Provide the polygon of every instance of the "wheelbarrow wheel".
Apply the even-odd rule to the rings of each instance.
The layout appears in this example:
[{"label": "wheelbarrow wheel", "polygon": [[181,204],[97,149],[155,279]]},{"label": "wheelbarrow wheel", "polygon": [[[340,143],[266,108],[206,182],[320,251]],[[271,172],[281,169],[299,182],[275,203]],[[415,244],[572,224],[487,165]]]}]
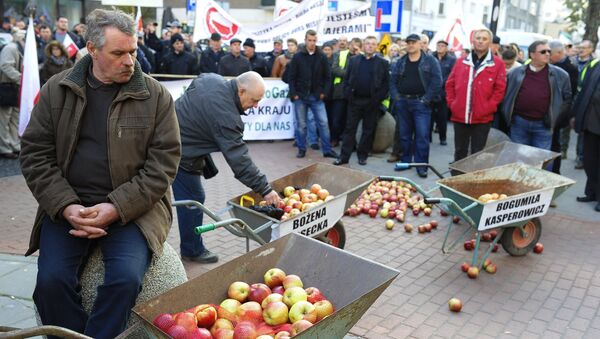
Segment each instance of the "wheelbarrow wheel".
[{"label": "wheelbarrow wheel", "polygon": [[346,239],[345,229],[342,222],[338,221],[333,227],[324,233],[316,237],[316,239],[335,247],[343,249],[345,245]]},{"label": "wheelbarrow wheel", "polygon": [[524,232],[527,234],[524,238],[519,227],[511,227],[504,230],[502,235],[501,242],[503,249],[512,256],[523,256],[530,252],[533,249],[540,238],[542,229],[540,220],[537,217],[528,221],[523,227]]}]

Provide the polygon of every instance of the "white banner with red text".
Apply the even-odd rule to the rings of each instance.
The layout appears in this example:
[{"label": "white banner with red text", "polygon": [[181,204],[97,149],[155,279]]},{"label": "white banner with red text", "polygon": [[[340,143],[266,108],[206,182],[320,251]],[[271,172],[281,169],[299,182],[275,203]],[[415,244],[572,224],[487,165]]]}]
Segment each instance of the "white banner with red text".
[{"label": "white banner with red text", "polygon": [[303,42],[306,31],[310,29],[317,31],[319,43],[334,39],[338,39],[342,36],[364,38],[370,35],[377,35],[374,30],[375,18],[372,16],[369,3],[348,11],[328,12],[327,7],[327,2],[323,0],[305,0],[293,8],[286,10],[284,14],[268,24],[255,26],[243,26],[215,2],[210,0],[197,3],[196,12],[196,18],[194,28],[194,40],[206,39],[213,33],[219,33],[226,44],[235,37],[243,41],[247,38],[253,38],[257,52],[267,52],[273,50],[273,40],[278,39],[285,41],[289,38],[294,38],[299,42]]},{"label": "white banner with red text", "polygon": [[[264,97],[259,103],[257,108],[251,108],[246,111],[247,115],[243,115],[242,119],[244,123],[244,140],[273,140],[292,139],[294,136],[294,111],[292,102],[287,98],[289,89],[287,84],[278,79],[271,79],[265,78],[266,89]],[[161,82],[171,94],[174,101],[181,96],[192,81],[192,79],[185,79],[187,80],[161,81]]]}]

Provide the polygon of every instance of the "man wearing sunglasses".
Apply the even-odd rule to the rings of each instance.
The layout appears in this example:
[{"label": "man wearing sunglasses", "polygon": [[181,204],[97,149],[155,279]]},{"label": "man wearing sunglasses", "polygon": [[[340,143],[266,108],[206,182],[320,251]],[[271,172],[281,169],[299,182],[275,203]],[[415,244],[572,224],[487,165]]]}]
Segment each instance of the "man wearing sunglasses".
[{"label": "man wearing sunglasses", "polygon": [[513,142],[550,150],[552,141],[552,131],[556,128],[561,128],[566,126],[568,122],[568,113],[571,102],[572,91],[568,74],[559,67],[550,64],[550,47],[546,41],[535,41],[528,48],[530,62],[512,71],[508,75],[507,88],[502,107],[502,112],[506,121],[510,128],[510,135]]}]

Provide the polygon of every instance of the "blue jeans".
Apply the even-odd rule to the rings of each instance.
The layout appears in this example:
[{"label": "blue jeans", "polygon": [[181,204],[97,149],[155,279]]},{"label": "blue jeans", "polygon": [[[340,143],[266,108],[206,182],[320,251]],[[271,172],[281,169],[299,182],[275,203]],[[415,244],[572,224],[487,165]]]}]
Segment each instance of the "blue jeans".
[{"label": "blue jeans", "polygon": [[[193,232],[195,227],[202,225],[203,221],[203,212],[199,209],[194,207],[190,208],[183,206],[177,206],[178,225],[180,236],[180,251],[182,256],[191,257],[195,257],[201,255],[205,250],[201,235],[197,235]],[[205,193],[201,183],[201,176],[199,175],[190,173],[179,168],[175,179],[172,185],[174,197],[176,201],[183,200],[194,200],[204,204],[205,200]]]},{"label": "blue jeans", "polygon": [[413,163],[411,162],[422,163],[428,163],[429,151],[430,126],[431,122],[431,108],[420,100],[416,99],[408,99],[402,98],[396,102],[394,109],[396,113],[399,126],[399,137],[401,148],[403,152],[401,159],[402,162]]},{"label": "blue jeans", "polygon": [[[144,276],[152,256],[144,236],[134,222],[123,225],[116,223],[111,225],[106,236],[92,240],[72,236],[67,232],[73,228],[68,222],[62,219],[55,222],[46,216],[41,227],[37,280],[33,298],[44,325],[62,326],[95,338],[113,338],[126,329],[129,314],[142,287]],[[101,248],[105,270],[104,283],[98,288],[95,302],[89,318],[81,303],[79,278],[85,258],[96,244]]]},{"label": "blue jeans", "polygon": [[510,129],[510,135],[513,142],[539,148],[550,151],[552,142],[552,132],[550,128],[546,127],[543,121],[533,121],[525,119],[517,115],[514,115]]},{"label": "blue jeans", "polygon": [[[306,122],[307,126],[307,135],[310,145],[317,144],[318,144],[319,138],[318,138],[316,126],[314,118],[312,111],[308,111],[307,114],[307,118]],[[296,144],[298,144],[299,137],[298,136],[298,124],[297,119],[294,119],[294,126],[295,136],[294,136]]]},{"label": "blue jeans", "polygon": [[307,99],[299,99],[294,101],[295,117],[297,122],[296,129],[296,143],[299,150],[306,150],[307,126],[307,117],[308,109],[310,109],[314,117],[321,142],[321,149],[324,155],[331,152],[330,138],[327,115],[323,101],[316,98],[311,94]]}]

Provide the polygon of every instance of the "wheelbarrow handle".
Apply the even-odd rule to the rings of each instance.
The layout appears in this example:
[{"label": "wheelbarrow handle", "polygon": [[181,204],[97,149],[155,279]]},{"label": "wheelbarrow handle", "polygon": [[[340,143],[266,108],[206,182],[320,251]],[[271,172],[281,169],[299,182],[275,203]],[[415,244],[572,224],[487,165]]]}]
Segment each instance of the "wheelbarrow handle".
[{"label": "wheelbarrow handle", "polygon": [[424,198],[424,203],[427,204],[437,204],[441,202],[442,201],[438,198],[426,198],[428,197]]},{"label": "wheelbarrow handle", "polygon": [[201,235],[202,234],[213,230],[217,228],[216,227],[214,223],[210,223],[212,224],[209,224],[198,226],[194,229],[194,233],[197,235]]}]

